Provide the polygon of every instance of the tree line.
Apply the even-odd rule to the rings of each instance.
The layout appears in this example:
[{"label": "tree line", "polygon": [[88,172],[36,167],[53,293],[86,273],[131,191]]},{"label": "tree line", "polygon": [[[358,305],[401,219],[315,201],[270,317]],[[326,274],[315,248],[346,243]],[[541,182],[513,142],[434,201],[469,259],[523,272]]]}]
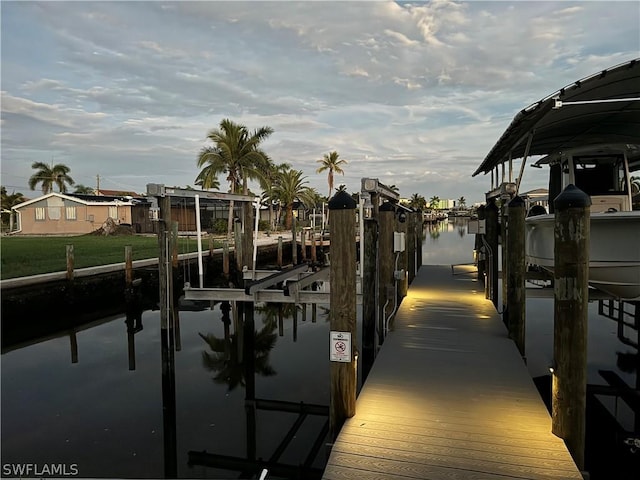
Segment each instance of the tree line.
[{"label": "tree line", "polygon": [[[277,163],[262,149],[262,144],[273,132],[272,128],[264,126],[251,132],[245,125],[224,118],[217,128],[211,129],[207,135],[208,144],[199,151],[196,160],[197,167],[201,169],[195,179],[195,184],[203,189],[219,190],[221,186],[219,178],[221,174],[228,183],[228,193],[249,195],[248,181],[252,180],[258,182],[262,191],[262,198],[269,207],[270,228],[274,229],[278,220],[274,214],[274,204],[281,207],[277,210],[285,212],[285,225],[289,229],[292,221],[294,204],[299,201],[307,208],[319,207],[330,197],[334,188],[335,174],[344,174],[344,167],[348,162],[335,151],[324,154],[322,159],[316,160],[319,164],[316,173],[327,172],[328,196],[324,197],[315,189],[309,186],[307,178],[301,170],[293,169],[289,163]],[[43,194],[51,193],[56,186],[61,193],[66,193],[69,187],[75,186],[75,193],[92,194],[95,190],[80,184],[76,185],[70,174],[70,168],[63,164],[49,165],[43,162],[33,162],[32,167],[36,172],[28,179],[28,186],[32,191],[39,185]],[[25,199],[21,193],[8,195],[2,186],[2,208],[4,212]],[[409,199],[409,206],[420,209],[427,208],[427,202],[424,197],[416,193]],[[234,201],[229,204],[229,218],[228,231],[232,228]],[[428,204],[435,209],[440,201],[439,197],[433,196]],[[464,196],[459,201],[460,206],[464,206]]]}]

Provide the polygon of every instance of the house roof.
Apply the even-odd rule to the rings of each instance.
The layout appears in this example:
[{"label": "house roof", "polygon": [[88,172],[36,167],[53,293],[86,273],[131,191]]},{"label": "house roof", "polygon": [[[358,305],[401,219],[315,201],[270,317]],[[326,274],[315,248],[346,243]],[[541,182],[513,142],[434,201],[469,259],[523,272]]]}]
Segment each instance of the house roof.
[{"label": "house roof", "polygon": [[[520,111],[474,173],[473,176],[483,173],[488,173],[511,158],[515,159],[525,157],[529,135],[532,134],[528,155],[548,155],[580,147],[613,144],[640,144],[640,57],[576,81]],[[586,102],[573,104],[570,102]]]},{"label": "house roof", "polygon": [[86,205],[94,206],[98,205],[111,206],[130,206],[135,204],[132,200],[122,200],[110,198],[106,198],[97,196],[83,196],[86,198],[81,198],[77,196],[68,195],[56,192],[51,192],[51,193],[26,201],[12,207],[13,210],[17,210],[48,198],[55,197]]},{"label": "house roof", "polygon": [[110,190],[102,189],[100,189],[96,191],[97,195],[102,196],[111,196],[118,197],[125,196],[138,197],[139,195],[138,193],[130,191]]}]

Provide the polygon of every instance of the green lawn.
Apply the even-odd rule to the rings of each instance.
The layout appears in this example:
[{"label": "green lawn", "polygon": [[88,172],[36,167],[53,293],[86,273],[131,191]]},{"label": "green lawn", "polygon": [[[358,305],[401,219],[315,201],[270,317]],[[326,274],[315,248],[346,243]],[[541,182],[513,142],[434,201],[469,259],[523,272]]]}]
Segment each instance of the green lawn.
[{"label": "green lawn", "polygon": [[[134,260],[158,257],[158,241],[156,236],[100,236],[84,235],[82,236],[58,237],[3,237],[0,241],[1,265],[0,278],[5,279],[66,270],[66,245],[74,245],[74,262],[75,268],[81,268],[93,266],[124,262],[125,246],[131,245]],[[178,249],[179,254],[197,251],[197,241],[193,238],[179,238]],[[209,239],[202,239],[203,252],[209,249]],[[216,242],[216,248],[220,246],[220,242]]]}]

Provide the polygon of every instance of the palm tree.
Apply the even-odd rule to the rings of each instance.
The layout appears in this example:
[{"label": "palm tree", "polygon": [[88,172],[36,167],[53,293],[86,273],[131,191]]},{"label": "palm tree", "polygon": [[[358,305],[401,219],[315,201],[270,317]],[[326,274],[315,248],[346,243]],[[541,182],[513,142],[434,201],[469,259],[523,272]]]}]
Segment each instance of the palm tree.
[{"label": "palm tree", "polygon": [[38,170],[29,178],[28,185],[32,191],[34,190],[38,183],[41,183],[41,189],[44,195],[53,192],[53,186],[56,185],[61,193],[65,193],[67,190],[67,184],[73,186],[75,181],[69,176],[70,168],[63,164],[58,164],[50,166],[42,162],[35,162],[31,165],[33,169]]},{"label": "palm tree", "polygon": [[1,204],[2,218],[3,225],[5,221],[5,215],[8,215],[9,225],[9,229],[10,233],[13,229],[14,217],[14,212],[11,208],[25,201],[25,199],[22,193],[12,193],[11,195],[7,194],[6,188],[3,185],[0,189]]},{"label": "palm tree", "polygon": [[431,197],[430,202],[430,207],[437,210],[440,202],[440,198],[436,195],[435,195]]},{"label": "palm tree", "polygon": [[95,191],[92,187],[85,186],[81,184],[75,184],[75,189],[73,193],[80,194],[85,194],[92,195],[96,192]]},{"label": "palm tree", "polygon": [[217,175],[211,166],[212,165],[208,165],[199,173],[195,180],[195,185],[200,186],[202,190],[209,189],[217,190],[220,188],[220,184]]},{"label": "palm tree", "polygon": [[466,199],[462,195],[458,200],[458,207],[462,209],[466,207]]},{"label": "palm tree", "polygon": [[409,202],[409,206],[412,208],[421,210],[425,208],[427,203],[425,198],[421,195],[414,193],[411,197]]},{"label": "palm tree", "polygon": [[280,203],[286,210],[286,228],[291,228],[293,213],[293,205],[296,200],[300,201],[307,207],[312,206],[316,196],[315,190],[307,186],[307,182],[301,170],[286,169],[279,175],[276,183],[273,188],[274,196],[278,199]]},{"label": "palm tree", "polygon": [[[231,334],[229,339],[219,338],[212,334],[203,335],[199,333],[200,337],[206,342],[211,352],[202,351],[202,359],[203,365],[206,370],[217,373],[213,379],[216,384],[226,384],[230,392],[240,385],[245,386],[245,367],[244,362],[239,353],[238,343],[241,341],[237,333]],[[277,340],[277,336],[274,332],[275,325],[264,325],[260,331],[253,331],[254,343],[255,373],[264,376],[274,376],[276,372],[270,363],[269,355]]]},{"label": "palm tree", "polygon": [[291,165],[287,163],[283,163],[276,165],[269,157],[266,168],[260,172],[259,180],[260,186],[262,189],[268,202],[270,228],[274,231],[276,220],[273,211],[273,206],[277,198],[275,198],[274,189],[279,175],[283,172],[291,168]]},{"label": "palm tree", "polygon": [[[226,173],[230,188],[230,193],[236,194],[242,184],[242,193],[246,195],[248,191],[248,178],[258,178],[258,171],[266,165],[268,156],[259,147],[260,143],[268,137],[273,131],[270,127],[262,127],[250,133],[244,125],[236,123],[228,119],[223,119],[218,129],[213,129],[206,135],[213,145],[204,147],[200,152],[197,161],[198,167],[203,168],[196,180],[200,179],[203,186],[221,173]],[[231,236],[234,204],[233,199],[229,204],[228,235]]]},{"label": "palm tree", "polygon": [[347,164],[347,161],[343,159],[339,159],[339,155],[337,151],[333,151],[328,154],[324,155],[323,159],[316,161],[322,164],[316,171],[316,173],[321,173],[328,169],[328,178],[329,196],[330,198],[333,190],[334,182],[334,172],[339,173],[344,175],[344,171],[340,165]]}]

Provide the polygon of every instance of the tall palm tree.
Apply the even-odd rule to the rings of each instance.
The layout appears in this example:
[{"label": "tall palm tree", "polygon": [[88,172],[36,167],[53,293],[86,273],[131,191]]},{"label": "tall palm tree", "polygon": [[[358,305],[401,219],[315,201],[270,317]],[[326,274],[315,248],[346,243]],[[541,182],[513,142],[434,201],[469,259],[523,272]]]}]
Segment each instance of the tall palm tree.
[{"label": "tall palm tree", "polygon": [[316,171],[316,173],[321,173],[328,170],[328,177],[329,197],[331,197],[333,189],[334,183],[334,173],[339,173],[345,175],[341,165],[347,164],[347,161],[343,159],[339,159],[339,155],[337,151],[333,151],[328,154],[324,155],[323,159],[316,161],[322,164]]},{"label": "tall palm tree", "polygon": [[50,166],[43,162],[34,162],[31,167],[37,171],[28,179],[28,186],[34,191],[36,186],[41,182],[41,189],[44,195],[53,192],[53,186],[56,185],[61,193],[65,193],[67,190],[67,184],[73,186],[75,181],[69,176],[70,168],[63,164],[58,164]]},{"label": "tall palm tree", "polygon": [[278,199],[280,203],[286,210],[286,228],[291,228],[293,213],[293,205],[295,201],[300,201],[306,206],[312,206],[315,199],[315,190],[307,186],[308,183],[301,170],[287,169],[280,174],[276,183],[273,188],[274,196]]},{"label": "tall palm tree", "polygon": [[438,209],[438,206],[440,202],[440,200],[439,196],[435,195],[431,197],[430,202],[430,207],[434,209]]},{"label": "tall palm tree", "polygon": [[409,206],[416,209],[421,209],[421,210],[425,208],[427,203],[425,198],[422,195],[415,193],[411,196],[409,203]]},{"label": "tall palm tree", "polygon": [[466,200],[463,195],[458,200],[458,204],[459,208],[465,208],[466,206]]},{"label": "tall palm tree", "polygon": [[[267,155],[259,147],[260,143],[268,137],[273,131],[270,127],[261,127],[252,133],[248,131],[247,127],[224,118],[217,129],[213,129],[206,135],[213,145],[207,146],[200,151],[197,161],[198,167],[203,168],[198,177],[204,185],[206,180],[210,180],[219,174],[226,173],[230,188],[230,193],[235,194],[242,185],[242,193],[246,195],[248,191],[248,178],[258,178],[258,171],[267,164]],[[228,224],[228,235],[231,235],[233,216],[234,202],[230,200]]]}]

